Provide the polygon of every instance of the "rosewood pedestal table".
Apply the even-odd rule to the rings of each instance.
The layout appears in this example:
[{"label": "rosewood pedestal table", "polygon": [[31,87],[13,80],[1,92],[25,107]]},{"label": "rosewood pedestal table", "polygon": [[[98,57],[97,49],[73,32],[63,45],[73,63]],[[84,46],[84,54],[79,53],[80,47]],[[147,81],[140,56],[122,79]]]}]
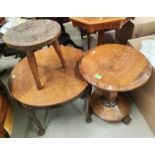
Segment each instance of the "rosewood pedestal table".
[{"label": "rosewood pedestal table", "polygon": [[63,67],[65,67],[65,64],[61,50],[58,42],[57,39],[60,34],[61,31],[60,26],[57,22],[53,21],[45,20],[31,20],[24,23],[18,25],[14,27],[7,31],[3,38],[4,41],[9,47],[17,49],[21,51],[26,52],[28,62],[32,73],[35,80],[36,85],[38,90],[40,90],[42,86],[41,85],[41,84],[38,72],[37,63],[35,58],[34,51],[35,51],[42,48],[44,46],[48,45],[48,46],[52,44],[54,47],[61,61]]},{"label": "rosewood pedestal table", "polygon": [[130,110],[129,102],[127,98],[123,92],[129,91],[141,86],[150,78],[152,71],[152,67],[149,62],[142,54],[131,47],[117,44],[104,44],[106,45],[101,45],[89,51],[83,58],[80,63],[80,71],[84,79],[96,87],[96,91],[92,94],[88,103],[90,103],[86,107],[87,114],[86,119],[88,121],[92,121],[90,116],[91,112],[95,113],[98,117],[107,121],[114,122],[123,120],[122,121],[127,124],[130,122],[129,112]]},{"label": "rosewood pedestal table", "polygon": [[123,25],[133,18],[134,17],[72,17],[70,18],[74,26],[76,26],[86,31],[87,32],[88,46],[88,50],[90,47],[90,34],[95,32],[98,31],[98,34],[97,45],[103,44],[104,42],[104,31],[108,30],[117,29],[121,29]]},{"label": "rosewood pedestal table", "polygon": [[61,47],[62,53],[64,58],[66,67],[64,68],[60,67],[62,66],[58,56],[54,49],[55,48],[46,48],[35,52],[36,61],[37,61],[40,78],[43,88],[39,92],[35,86],[35,82],[32,75],[26,58],[22,59],[15,67],[12,71],[10,76],[9,83],[9,88],[12,95],[24,108],[29,117],[32,119],[39,129],[38,135],[44,135],[44,129],[34,113],[34,109],[39,108],[50,108],[60,106],[66,103],[70,102],[78,97],[81,97],[87,99],[91,92],[91,86],[89,86],[87,82],[84,81],[79,72],[78,67],[78,63],[84,54],[81,50],[71,47]]}]

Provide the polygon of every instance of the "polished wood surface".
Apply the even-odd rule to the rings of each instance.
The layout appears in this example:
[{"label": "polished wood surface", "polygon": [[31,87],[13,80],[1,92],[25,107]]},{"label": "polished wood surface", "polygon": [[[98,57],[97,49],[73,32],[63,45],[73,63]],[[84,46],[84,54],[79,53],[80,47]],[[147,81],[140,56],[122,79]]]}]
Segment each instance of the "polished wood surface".
[{"label": "polished wood surface", "polygon": [[148,60],[139,52],[132,48],[131,47],[117,44],[107,44],[105,45],[97,46],[96,48],[92,49],[85,55],[81,61],[80,66],[80,71],[84,79],[93,85],[104,90],[111,91],[126,91],[134,89],[142,85],[149,79],[152,72],[152,67]]},{"label": "polished wood surface", "polygon": [[87,30],[87,32],[92,33],[99,30],[114,29],[118,29],[122,28],[123,25],[130,20],[134,18],[132,17],[72,17],[70,18],[74,26],[77,26],[83,29]]},{"label": "polished wood surface", "polygon": [[[100,45],[104,43],[104,31],[114,29],[121,29],[123,25],[129,21],[130,20],[134,18],[132,17],[72,17],[70,18],[74,26],[76,26],[80,28],[81,29],[86,30],[86,31],[88,34],[93,33],[97,31],[98,31],[97,45]],[[90,41],[88,39],[88,50],[90,46]]]},{"label": "polished wood surface", "polygon": [[37,61],[40,78],[43,87],[39,92],[35,86],[35,83],[32,75],[29,69],[28,63],[26,58],[25,58],[18,63],[12,71],[10,77],[9,84],[9,88],[12,95],[13,96],[19,101],[24,104],[29,106],[40,107],[52,106],[56,105],[60,105],[73,99],[79,96],[85,89],[88,85],[88,83],[84,81],[79,72],[78,67],[78,63],[84,54],[81,50],[70,47],[65,47],[61,46],[62,53],[64,57],[64,59],[66,63],[66,67],[62,69],[62,66],[58,56],[54,49],[55,48],[46,48],[35,52],[36,61]]},{"label": "polished wood surface", "polygon": [[31,51],[36,50],[42,47],[43,46],[50,44],[60,35],[61,30],[60,26],[57,22],[49,20],[30,20],[26,22],[25,22],[14,27],[7,31],[5,35],[3,37],[4,42],[9,46],[15,48],[16,48],[22,51]]}]

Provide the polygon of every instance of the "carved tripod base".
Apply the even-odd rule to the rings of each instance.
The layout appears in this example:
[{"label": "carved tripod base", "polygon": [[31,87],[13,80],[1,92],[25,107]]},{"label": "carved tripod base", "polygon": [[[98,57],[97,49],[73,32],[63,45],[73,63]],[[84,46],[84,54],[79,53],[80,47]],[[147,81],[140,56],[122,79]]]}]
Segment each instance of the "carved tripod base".
[{"label": "carved tripod base", "polygon": [[91,111],[97,115],[100,118],[106,121],[111,122],[116,122],[121,121],[125,123],[125,124],[129,124],[131,120],[130,115],[129,117],[130,107],[128,101],[128,99],[122,94],[117,94],[117,92],[105,92],[101,90],[96,90],[91,96],[89,102],[87,102],[87,106],[86,117],[87,122],[90,122],[91,118]]}]

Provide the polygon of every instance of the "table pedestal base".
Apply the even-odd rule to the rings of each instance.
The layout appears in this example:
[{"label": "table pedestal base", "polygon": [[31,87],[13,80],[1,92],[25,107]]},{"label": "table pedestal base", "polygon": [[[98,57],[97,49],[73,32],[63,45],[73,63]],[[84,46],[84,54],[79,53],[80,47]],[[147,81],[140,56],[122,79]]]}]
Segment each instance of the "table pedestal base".
[{"label": "table pedestal base", "polygon": [[100,118],[106,121],[112,122],[116,122],[121,121],[125,123],[125,124],[129,124],[131,120],[130,115],[129,117],[130,107],[128,101],[128,100],[125,95],[120,93],[120,94],[108,92],[104,93],[104,95],[107,94],[109,95],[109,98],[106,97],[108,96],[103,96],[103,92],[102,95],[102,97],[96,90],[96,92],[92,94],[89,101],[89,105],[87,105],[86,117],[86,121],[89,122],[91,121],[91,117],[90,116],[92,112],[94,113]]}]

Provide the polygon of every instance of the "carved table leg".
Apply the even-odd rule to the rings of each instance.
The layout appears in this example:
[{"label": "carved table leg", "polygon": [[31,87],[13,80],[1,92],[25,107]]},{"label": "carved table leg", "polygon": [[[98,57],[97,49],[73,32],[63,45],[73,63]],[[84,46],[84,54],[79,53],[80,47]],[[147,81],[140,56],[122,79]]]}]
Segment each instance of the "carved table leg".
[{"label": "carved table leg", "polygon": [[40,136],[44,135],[45,131],[45,130],[42,126],[40,122],[35,114],[34,109],[32,109],[28,107],[24,106],[24,110],[29,117],[31,118],[38,128],[39,129],[38,132],[39,137]]},{"label": "carved table leg", "polygon": [[58,55],[60,60],[63,67],[66,67],[64,59],[62,53],[61,48],[58,42],[58,40],[56,40],[52,43],[54,47],[54,48]]},{"label": "carved table leg", "polygon": [[92,122],[91,115],[90,106],[89,97],[85,97],[85,108],[86,120],[87,124],[88,123]]},{"label": "carved table leg", "polygon": [[99,30],[98,33],[97,45],[100,45],[104,43],[104,30]]},{"label": "carved table leg", "polygon": [[90,33],[87,33],[87,39],[88,51],[90,48]]},{"label": "carved table leg", "polygon": [[26,54],[27,54],[27,58],[29,66],[31,70],[33,76],[38,90],[42,89],[41,88],[41,84],[38,71],[37,64],[35,57],[34,52],[27,51]]},{"label": "carved table leg", "polygon": [[92,91],[92,87],[90,84],[86,89],[82,97],[80,98],[83,98],[85,102],[85,110],[84,108],[86,117],[86,122],[90,123],[91,121],[92,123],[91,115],[90,104],[89,99]]}]

